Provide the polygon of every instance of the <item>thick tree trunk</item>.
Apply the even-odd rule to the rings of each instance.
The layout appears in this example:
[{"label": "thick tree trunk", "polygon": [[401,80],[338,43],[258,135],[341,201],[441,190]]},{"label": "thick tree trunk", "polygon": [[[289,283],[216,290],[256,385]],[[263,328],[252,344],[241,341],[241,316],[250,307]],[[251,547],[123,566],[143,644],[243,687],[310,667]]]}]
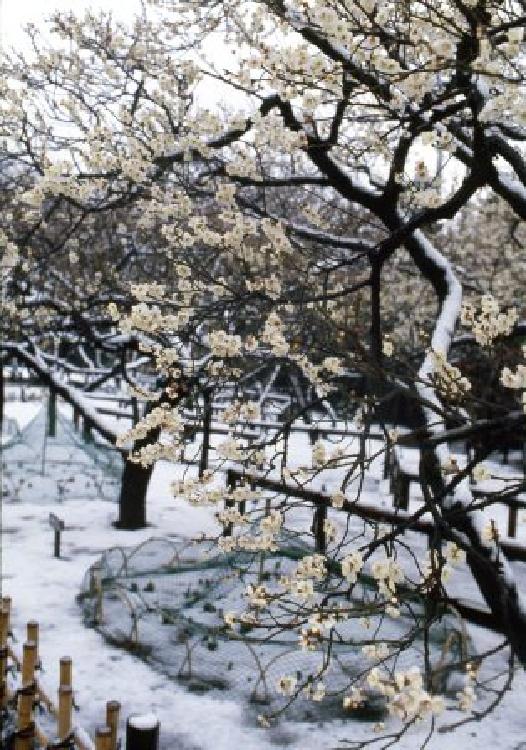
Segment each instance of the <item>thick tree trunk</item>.
[{"label": "thick tree trunk", "polygon": [[[466,548],[468,565],[483,597],[500,628],[506,635],[513,650],[522,665],[526,669],[526,604],[522,599],[512,570],[498,543],[485,540],[483,533],[484,519],[481,511],[473,511],[473,498],[467,478],[462,480],[451,495],[445,495],[441,467],[449,457],[449,447],[442,443],[433,450],[430,470],[428,474],[429,484],[441,514],[443,532]],[[462,289],[449,262],[427,239],[421,232],[417,231],[404,242],[417,266],[425,277],[432,283],[439,302],[439,312],[431,343],[432,349],[447,355],[452,339],[462,300]],[[438,435],[445,429],[443,421],[439,416],[441,404],[433,385],[431,377],[434,370],[434,360],[429,352],[419,372],[418,392],[427,404],[436,404],[437,411],[426,405],[421,409],[430,435]]]},{"label": "thick tree trunk", "polygon": [[[118,528],[130,530],[134,530],[145,527],[147,523],[146,508],[146,497],[149,483],[154,467],[154,463],[145,467],[138,463],[131,461],[129,457],[125,457],[119,501],[119,519],[114,526]],[[160,429],[154,429],[143,439],[134,443],[133,451],[135,452],[145,447],[156,443],[160,435]]]},{"label": "thick tree trunk", "polygon": [[115,525],[117,528],[131,530],[142,528],[147,525],[146,514],[146,498],[148,486],[153,470],[153,465],[145,467],[125,458],[119,501],[119,518]]}]

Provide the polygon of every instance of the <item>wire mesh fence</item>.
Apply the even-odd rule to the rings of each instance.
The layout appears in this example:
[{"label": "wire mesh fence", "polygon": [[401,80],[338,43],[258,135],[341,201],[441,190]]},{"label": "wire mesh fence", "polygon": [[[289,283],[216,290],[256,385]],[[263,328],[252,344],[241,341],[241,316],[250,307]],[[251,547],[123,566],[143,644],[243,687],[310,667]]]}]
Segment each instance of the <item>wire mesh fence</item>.
[{"label": "wire mesh fence", "polygon": [[[371,638],[357,617],[338,625],[338,635],[332,643],[331,667],[323,702],[313,701],[314,677],[319,671],[323,652],[299,649],[297,630],[276,627],[265,630],[245,622],[233,630],[225,624],[225,614],[246,607],[244,595],[247,585],[264,581],[267,587],[290,573],[309,549],[294,539],[282,539],[277,553],[219,553],[208,543],[172,538],[153,538],[133,548],[115,547],[107,551],[87,572],[79,598],[86,623],[97,628],[111,643],[132,651],[166,676],[183,684],[191,691],[198,693],[217,691],[254,708],[254,713],[281,710],[289,701],[278,689],[282,675],[293,675],[300,683],[313,677],[310,691],[298,696],[287,710],[287,717],[302,721],[316,721],[348,717],[342,698],[351,681],[369,668],[360,647]],[[469,658],[472,646],[458,615],[446,612],[429,634],[435,663],[443,664]],[[394,642],[403,638],[412,624],[403,616],[395,620],[386,617],[377,636],[387,637]],[[384,699],[372,690],[354,717],[377,720],[384,715]],[[416,638],[414,645],[401,653],[397,668],[409,667],[421,645]],[[353,593],[362,603],[373,595],[373,584],[365,578]]]}]

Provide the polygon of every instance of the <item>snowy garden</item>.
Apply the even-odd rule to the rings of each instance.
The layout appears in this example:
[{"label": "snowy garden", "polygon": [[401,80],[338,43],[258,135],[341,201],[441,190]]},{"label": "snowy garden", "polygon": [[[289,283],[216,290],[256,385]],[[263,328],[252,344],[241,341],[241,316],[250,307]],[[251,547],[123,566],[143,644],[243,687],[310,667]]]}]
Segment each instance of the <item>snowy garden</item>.
[{"label": "snowy garden", "polygon": [[2,747],[18,750],[220,750],[229,747],[357,750],[473,747],[518,750],[526,748],[526,157],[524,3],[520,0],[404,1],[334,0],[145,0],[130,8],[64,8],[24,29],[24,43],[3,46],[0,108],[2,295],[0,354],[1,482],[0,735]]}]

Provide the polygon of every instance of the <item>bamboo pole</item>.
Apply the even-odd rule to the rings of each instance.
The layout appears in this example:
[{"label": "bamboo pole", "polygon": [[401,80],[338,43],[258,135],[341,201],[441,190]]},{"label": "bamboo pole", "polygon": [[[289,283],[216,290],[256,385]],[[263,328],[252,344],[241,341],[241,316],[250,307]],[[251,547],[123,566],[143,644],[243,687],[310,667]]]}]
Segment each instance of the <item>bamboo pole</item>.
[{"label": "bamboo pole", "polygon": [[10,630],[10,619],[12,608],[12,599],[8,596],[3,596],[1,602],[1,608],[7,612],[7,632],[9,636]]},{"label": "bamboo pole", "polygon": [[15,738],[15,750],[33,750],[34,745],[35,729],[35,724],[31,722],[22,729],[17,730]]},{"label": "bamboo pole", "polygon": [[18,692],[17,709],[17,729],[22,730],[26,729],[30,725],[32,720],[33,698],[34,697],[33,692],[28,690]]},{"label": "bamboo pole", "polygon": [[3,606],[0,610],[0,648],[3,648],[7,646],[7,642],[9,630],[9,610]]},{"label": "bamboo pole", "polygon": [[103,727],[99,727],[96,729],[95,740],[95,746],[96,750],[111,750],[112,731],[110,727],[105,726]]},{"label": "bamboo pole", "polygon": [[23,644],[22,675],[22,688],[35,683],[35,672],[36,662],[37,646],[34,641],[28,641]]},{"label": "bamboo pole", "polygon": [[59,703],[58,712],[57,733],[60,740],[64,740],[70,733],[72,728],[72,711],[73,695],[71,686],[65,685],[60,685],[58,692],[58,697]]},{"label": "bamboo pole", "polygon": [[59,685],[72,687],[72,661],[71,657],[67,656],[60,657],[60,676]]},{"label": "bamboo pole", "polygon": [[27,641],[36,643],[36,665],[38,665],[39,659],[38,651],[39,639],[39,623],[33,620],[28,622],[26,627],[27,633]]},{"label": "bamboo pole", "polygon": [[117,701],[113,700],[106,703],[106,724],[111,730],[111,739],[110,750],[117,750],[117,740],[119,719],[121,704]]},{"label": "bamboo pole", "polygon": [[508,537],[515,538],[517,534],[518,511],[518,507],[515,505],[510,505],[508,508]]}]

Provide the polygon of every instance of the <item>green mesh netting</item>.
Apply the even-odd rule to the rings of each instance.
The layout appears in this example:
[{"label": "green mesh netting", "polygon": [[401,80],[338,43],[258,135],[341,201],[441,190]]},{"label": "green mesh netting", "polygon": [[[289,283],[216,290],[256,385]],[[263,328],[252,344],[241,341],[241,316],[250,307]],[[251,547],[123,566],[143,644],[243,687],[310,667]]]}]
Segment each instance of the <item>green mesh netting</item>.
[{"label": "green mesh netting", "polygon": [[4,499],[8,501],[40,502],[52,499],[101,499],[117,500],[122,472],[122,460],[119,453],[110,446],[93,440],[86,441],[75,429],[73,423],[57,408],[55,434],[52,438],[48,433],[48,415],[46,407],[42,406],[24,428],[19,429],[15,420],[6,420],[1,447],[2,469],[2,491]]},{"label": "green mesh netting", "polygon": [[[256,713],[278,710],[287,701],[277,690],[278,679],[284,675],[295,675],[300,682],[317,673],[322,656],[319,651],[302,651],[298,646],[298,634],[292,630],[265,632],[249,626],[230,631],[224,624],[223,614],[230,611],[239,612],[247,607],[243,593],[247,584],[264,581],[269,588],[280,577],[291,573],[298,560],[310,551],[291,539],[283,541],[280,551],[272,554],[222,553],[215,551],[208,543],[169,538],[153,538],[134,548],[115,547],[107,551],[87,572],[79,599],[86,623],[96,627],[113,644],[131,650],[169,678],[182,682],[192,691],[205,692],[215,690],[254,705]],[[362,673],[367,664],[357,644],[368,638],[357,619],[348,621],[338,629],[348,643],[344,645],[335,641],[332,647],[333,664],[323,680],[329,690],[321,704],[301,696],[288,710],[289,719],[315,720],[349,716],[343,708],[342,699],[352,677]],[[431,633],[433,657],[437,662],[459,657],[459,651],[470,647],[457,617],[447,614]],[[383,700],[371,693],[362,709],[352,716],[377,720],[384,710]],[[410,625],[403,615],[398,620],[386,619],[376,636],[401,637]],[[418,641],[399,657],[397,668],[401,669],[415,663],[421,645]],[[372,591],[365,581],[355,593],[357,597],[371,596]]]}]

